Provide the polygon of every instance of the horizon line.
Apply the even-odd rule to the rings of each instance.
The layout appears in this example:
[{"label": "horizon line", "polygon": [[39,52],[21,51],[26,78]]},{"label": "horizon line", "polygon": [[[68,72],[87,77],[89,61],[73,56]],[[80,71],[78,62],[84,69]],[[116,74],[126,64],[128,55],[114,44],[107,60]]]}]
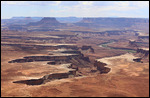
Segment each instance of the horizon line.
[{"label": "horizon line", "polygon": [[[48,17],[58,18],[58,17],[60,18],[72,17],[79,18],[142,18],[149,19],[149,17],[116,17],[118,16],[114,17],[116,16],[104,17],[92,17],[94,16],[90,17],[84,17],[86,16],[82,17],[70,16],[60,16],[62,17],[56,16],[57,17],[50,16]],[[14,16],[10,18],[2,18],[1,16],[1,19],[9,19],[22,17],[23,18],[28,18],[26,17],[30,18],[28,17],[32,18],[34,17],[41,18],[47,17],[48,16],[42,16],[44,17],[40,16]]]}]

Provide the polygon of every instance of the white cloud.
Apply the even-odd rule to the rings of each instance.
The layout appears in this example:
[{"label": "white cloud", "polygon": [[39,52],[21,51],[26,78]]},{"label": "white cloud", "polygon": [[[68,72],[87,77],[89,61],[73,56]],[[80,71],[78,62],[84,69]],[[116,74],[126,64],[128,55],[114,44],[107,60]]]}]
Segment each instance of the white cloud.
[{"label": "white cloud", "polygon": [[27,6],[32,5],[38,5],[42,6],[49,5],[58,5],[62,2],[60,1],[2,1],[0,2],[4,5],[29,5]]},{"label": "white cloud", "polygon": [[113,3],[116,5],[114,6],[125,7],[129,6],[130,2],[128,1],[117,1]]},{"label": "white cloud", "polygon": [[78,4],[90,6],[93,4],[93,1],[77,1],[80,3]]},{"label": "white cloud", "polygon": [[133,12],[133,13],[139,9],[139,8],[134,6],[130,6],[130,2],[121,2],[123,1],[119,2],[118,1],[116,2],[112,2],[115,4],[110,5],[106,7],[107,6],[96,6],[92,5],[92,4],[91,2],[90,7],[88,3],[83,4],[83,2],[80,2],[80,4],[73,6],[72,7],[68,6],[67,7],[65,6],[64,8],[66,12],[71,13],[71,15],[77,16],[78,14],[78,17],[105,17],[118,16],[122,17],[125,16],[136,16],[132,14],[133,15],[131,15],[127,12]]},{"label": "white cloud", "polygon": [[95,6],[102,7],[100,6],[109,7],[113,6],[122,7],[135,7],[140,8],[145,7],[149,7],[149,1],[2,1],[0,2],[4,5],[38,5],[43,6],[50,5],[54,5],[59,6],[57,5],[62,6],[73,6],[71,7],[78,6]]},{"label": "white cloud", "polygon": [[26,1],[1,1],[2,4],[11,5],[18,5],[25,4]]},{"label": "white cloud", "polygon": [[[31,6],[29,5],[44,6],[48,6],[49,10],[47,9],[46,13],[48,11],[54,15],[59,16],[63,15],[83,17],[104,17],[119,16],[123,17],[124,16],[139,16],[141,12],[142,13],[141,9],[149,7],[149,1],[68,1],[70,2],[66,1],[1,1],[2,4],[7,5],[26,5]],[[56,7],[51,7],[51,6],[55,6]],[[130,14],[128,13],[129,11],[130,13]],[[136,11],[136,15],[135,13]]]},{"label": "white cloud", "polygon": [[57,4],[55,5],[58,5],[62,2],[60,1],[53,1]]},{"label": "white cloud", "polygon": [[149,7],[149,1],[135,1],[134,0],[133,5],[141,8],[142,7]]},{"label": "white cloud", "polygon": [[[135,7],[135,5],[133,6],[131,6],[133,2],[127,1],[115,1],[111,2],[112,4],[106,7],[107,6],[102,6],[102,3],[101,6],[96,6],[92,3],[98,2],[98,1],[79,1],[79,4],[78,5],[70,6],[72,7],[68,6],[63,7],[67,10],[66,11],[70,12],[68,11],[73,12],[79,14],[77,13],[81,13],[78,15],[85,15],[83,16],[87,15],[89,16],[93,15],[91,16],[96,15],[101,15],[103,13],[112,13],[118,11],[118,13],[127,13],[127,11],[134,12],[136,10],[140,9],[140,7],[137,7],[137,4],[141,2],[136,2],[135,0],[134,4],[135,2],[137,3]],[[147,3],[143,1],[142,3],[143,3],[142,5],[148,4]],[[100,2],[102,1],[99,1],[99,3]]]}]

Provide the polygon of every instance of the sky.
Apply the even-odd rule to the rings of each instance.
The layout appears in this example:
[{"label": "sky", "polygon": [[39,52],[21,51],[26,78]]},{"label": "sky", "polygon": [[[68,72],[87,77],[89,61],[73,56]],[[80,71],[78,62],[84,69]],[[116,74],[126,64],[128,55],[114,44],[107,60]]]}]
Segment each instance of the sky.
[{"label": "sky", "polygon": [[22,17],[20,16],[27,17],[122,17],[141,18],[149,18],[149,1],[1,1],[1,18],[4,19],[8,19],[14,17]]}]

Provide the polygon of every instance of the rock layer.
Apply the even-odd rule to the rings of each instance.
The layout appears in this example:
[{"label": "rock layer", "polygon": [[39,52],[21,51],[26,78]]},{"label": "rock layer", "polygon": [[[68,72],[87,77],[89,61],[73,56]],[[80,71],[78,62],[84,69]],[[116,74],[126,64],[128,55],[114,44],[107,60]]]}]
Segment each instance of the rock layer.
[{"label": "rock layer", "polygon": [[137,50],[137,54],[138,54],[143,57],[148,57],[149,55],[149,49],[139,48]]},{"label": "rock layer", "polygon": [[56,19],[57,18],[51,17],[44,17],[44,18],[37,22],[33,22],[26,25],[29,26],[34,26],[47,27],[55,27],[65,25],[63,23],[59,23]]},{"label": "rock layer", "polygon": [[99,70],[101,74],[104,73],[108,73],[111,69],[107,67],[104,66],[108,65],[99,61],[95,61],[94,65],[97,69],[98,70]]},{"label": "rock layer", "polygon": [[69,78],[77,76],[76,72],[77,70],[73,68],[74,69],[70,68],[73,66],[71,65],[67,67],[70,69],[68,72],[57,73],[53,73],[46,75],[41,78],[37,79],[25,80],[15,81],[12,83],[20,83],[30,85],[40,85],[53,80],[60,79]]},{"label": "rock layer", "polygon": [[87,50],[88,50],[93,53],[94,53],[94,49],[90,46],[85,46],[84,44],[81,48],[81,50],[84,50],[82,51]]},{"label": "rock layer", "polygon": [[144,24],[142,25],[149,24],[149,19],[139,18],[82,18],[84,19],[79,22],[75,23],[75,25],[88,27],[92,27],[97,28],[101,27],[105,28],[105,27],[109,28],[107,27],[112,28],[121,28],[130,27],[137,24],[137,25],[140,24]]}]

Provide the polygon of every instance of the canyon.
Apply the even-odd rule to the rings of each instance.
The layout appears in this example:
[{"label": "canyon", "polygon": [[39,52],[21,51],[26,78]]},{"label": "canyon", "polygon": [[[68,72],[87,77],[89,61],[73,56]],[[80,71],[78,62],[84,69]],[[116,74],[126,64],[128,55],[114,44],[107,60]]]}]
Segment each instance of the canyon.
[{"label": "canyon", "polygon": [[[5,23],[6,28],[1,27],[1,91],[2,97],[71,97],[145,97],[149,96],[149,30],[148,32],[149,19],[133,18],[82,18],[73,18],[74,20],[67,22],[66,18],[58,19],[58,17],[37,17],[25,18],[26,22],[17,23],[19,19],[24,19],[24,17],[19,17],[3,21],[4,25]],[[14,24],[10,22],[14,20]],[[59,20],[63,22],[57,21]]]}]

